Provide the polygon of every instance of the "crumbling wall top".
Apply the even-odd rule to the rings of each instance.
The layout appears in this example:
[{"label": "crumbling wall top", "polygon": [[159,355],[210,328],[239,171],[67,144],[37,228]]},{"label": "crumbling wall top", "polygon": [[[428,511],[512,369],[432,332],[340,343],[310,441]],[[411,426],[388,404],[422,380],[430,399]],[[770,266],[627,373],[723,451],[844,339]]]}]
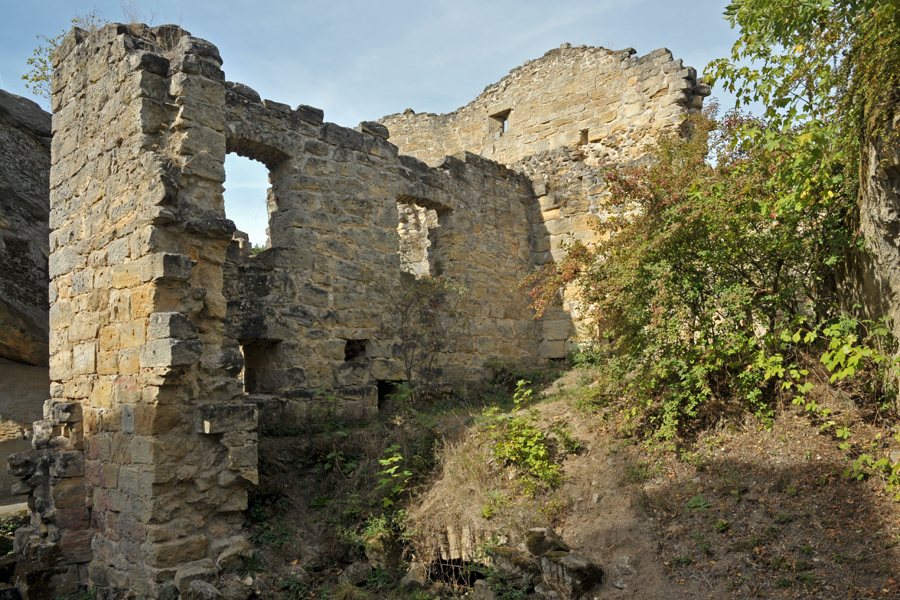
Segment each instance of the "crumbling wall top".
[{"label": "crumbling wall top", "polygon": [[441,156],[465,150],[508,164],[527,156],[558,147],[600,142],[605,143],[618,160],[633,160],[645,153],[648,146],[661,132],[676,127],[683,115],[702,108],[702,98],[710,93],[709,87],[698,82],[696,71],[674,59],[669,49],[661,48],[639,57],[632,48],[616,51],[604,48],[564,44],[541,57],[515,68],[497,83],[490,85],[472,102],[449,114],[416,113],[410,109],[380,119],[391,131],[392,139],[402,152],[434,164]]}]

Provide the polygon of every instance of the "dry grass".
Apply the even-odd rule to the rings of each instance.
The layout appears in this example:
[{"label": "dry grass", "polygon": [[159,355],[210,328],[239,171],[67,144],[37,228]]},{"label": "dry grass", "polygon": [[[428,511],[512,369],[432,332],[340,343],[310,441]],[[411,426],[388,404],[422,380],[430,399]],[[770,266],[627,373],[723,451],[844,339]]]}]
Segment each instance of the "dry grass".
[{"label": "dry grass", "polygon": [[419,560],[472,560],[487,543],[517,543],[512,537],[535,526],[550,526],[563,505],[557,494],[514,467],[500,464],[492,455],[490,440],[483,425],[476,424],[469,428],[466,437],[459,442],[445,445],[439,457],[440,471],[431,487],[422,495],[414,499],[409,511],[409,521],[415,554]]}]

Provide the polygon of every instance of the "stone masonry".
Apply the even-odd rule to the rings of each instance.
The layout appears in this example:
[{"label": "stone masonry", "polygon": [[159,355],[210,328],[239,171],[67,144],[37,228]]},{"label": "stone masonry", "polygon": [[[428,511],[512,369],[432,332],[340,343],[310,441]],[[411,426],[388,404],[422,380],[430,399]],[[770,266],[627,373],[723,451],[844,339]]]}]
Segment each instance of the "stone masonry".
[{"label": "stone masonry", "polygon": [[489,86],[472,102],[449,114],[416,113],[411,109],[381,118],[401,152],[433,164],[445,155],[469,151],[508,165],[527,156],[559,148],[591,144],[602,151],[602,158],[609,162],[625,162],[643,157],[661,133],[677,128],[687,110],[702,108],[703,97],[710,95],[710,87],[698,82],[696,71],[675,59],[667,48],[661,48],[639,58],[633,49],[614,51],[602,47],[564,45],[516,68],[499,82]]},{"label": "stone masonry", "polygon": [[30,100],[0,90],[0,266],[0,357],[33,365],[48,365],[48,318],[47,283],[49,192],[51,116]]},{"label": "stone masonry", "polygon": [[[654,136],[676,129],[680,116],[697,108],[708,90],[664,49],[638,59],[629,51],[563,47],[518,69],[463,110],[445,117],[388,116],[395,138],[384,124],[365,122],[353,130],[325,122],[321,110],[265,100],[245,85],[226,81],[217,48],[177,27],[110,24],[92,35],[75,28],[62,42],[54,58],[52,166],[50,172],[50,397],[34,429],[33,450],[10,457],[9,471],[20,479],[14,491],[28,496],[33,522],[16,533],[18,587],[27,598],[52,598],[90,584],[107,596],[188,597],[235,568],[250,547],[241,529],[248,487],[257,483],[257,427],[303,423],[323,412],[364,419],[378,410],[379,390],[404,378],[397,342],[386,333],[391,310],[380,287],[397,285],[405,274],[455,277],[471,291],[463,307],[470,328],[432,374],[438,383],[480,379],[488,357],[525,361],[562,356],[572,332],[571,307],[537,323],[515,284],[537,265],[552,264],[566,235],[592,243],[591,218],[629,209],[605,204],[601,170],[610,162],[637,159]],[[251,257],[246,240],[224,213],[224,159],[229,151],[260,161],[269,169],[269,242],[264,252]],[[523,91],[540,81],[548,86],[546,95]]]},{"label": "stone masonry", "polygon": [[[529,211],[534,266],[550,266],[565,253],[565,244],[574,241],[592,245],[600,241],[594,226],[597,219],[630,214],[636,207],[611,205],[603,173],[612,166],[643,161],[655,141],[665,134],[679,135],[685,114],[699,111],[711,87],[698,81],[696,71],[676,60],[665,47],[638,58],[633,49],[614,51],[604,48],[564,45],[518,67],[467,105],[449,114],[416,113],[410,109],[381,119],[401,151],[431,164],[445,154],[467,150],[501,162],[532,180],[534,195]],[[589,332],[579,331],[577,289],[567,289],[561,307],[551,307],[541,321],[540,358],[563,358],[580,338],[589,337]]]}]

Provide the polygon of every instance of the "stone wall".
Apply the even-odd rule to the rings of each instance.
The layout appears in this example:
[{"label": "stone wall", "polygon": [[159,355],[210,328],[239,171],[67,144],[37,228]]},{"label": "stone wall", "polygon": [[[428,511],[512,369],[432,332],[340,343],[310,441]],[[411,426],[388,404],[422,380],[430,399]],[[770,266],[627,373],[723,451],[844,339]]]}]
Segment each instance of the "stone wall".
[{"label": "stone wall", "polygon": [[35,365],[48,365],[48,336],[47,263],[49,252],[48,239],[51,115],[42,110],[36,103],[0,90],[0,266],[0,357]]},{"label": "stone wall", "polygon": [[[639,163],[648,159],[648,153],[662,135],[680,135],[684,116],[699,111],[711,88],[697,81],[695,69],[683,66],[665,47],[638,58],[633,49],[618,51],[566,44],[512,70],[508,76],[488,88],[472,102],[449,115],[417,114],[411,110],[381,118],[401,152],[433,164],[448,152],[469,151],[503,163],[532,181],[535,197],[529,208],[534,268],[551,266],[566,253],[564,245],[574,240],[590,245],[600,242],[594,226],[597,219],[628,215],[636,207],[611,205],[603,174],[614,165]],[[561,307],[551,307],[540,321],[540,358],[563,358],[585,334],[579,321],[577,289],[566,289]]]},{"label": "stone wall", "polygon": [[[597,221],[611,217],[626,218],[634,214],[638,206],[614,204],[607,189],[605,174],[614,164],[606,163],[603,145],[590,144],[564,147],[526,157],[513,163],[510,167],[532,179],[535,196],[530,208],[533,248],[532,262],[536,268],[550,267],[565,255],[567,245],[576,241],[589,246],[595,245],[603,239],[596,230]],[[541,341],[539,353],[542,358],[562,358],[584,339],[590,339],[593,333],[584,329],[584,324],[580,318],[580,306],[577,286],[572,286],[564,291],[561,305],[548,307],[540,321]]]},{"label": "stone wall", "polygon": [[674,59],[670,51],[662,48],[638,58],[632,48],[615,52],[606,48],[564,45],[514,69],[498,83],[489,86],[472,102],[449,114],[417,114],[410,109],[381,119],[402,152],[434,165],[442,156],[466,150],[508,165],[527,156],[565,146],[596,144],[604,148],[604,155],[609,161],[622,162],[642,157],[661,132],[677,127],[686,111],[702,108],[702,98],[710,93],[709,86],[698,84],[695,70]]},{"label": "stone wall", "polygon": [[72,591],[79,581],[110,590],[130,590],[142,596],[158,596],[187,570],[200,570],[206,578],[232,566],[249,546],[240,531],[247,487],[256,482],[256,408],[243,403],[243,389],[228,357],[236,342],[226,338],[222,267],[234,227],[225,218],[221,198],[225,149],[224,116],[218,106],[224,100],[224,81],[216,48],[171,27],[143,30],[143,37],[130,36],[123,25],[113,24],[92,35],[76,28],[60,44],[54,60],[50,235],[50,399],[45,403],[44,420],[35,424],[32,452],[10,457],[10,470],[23,480],[16,491],[28,494],[33,524],[16,532],[18,585],[28,598],[53,597]]},{"label": "stone wall", "polygon": [[[528,207],[533,198],[529,181],[501,166],[471,154],[445,158],[435,167],[399,154],[384,126],[364,122],[355,131],[323,122],[322,112],[302,105],[296,109],[265,99],[241,84],[229,84],[225,102],[227,149],[262,162],[270,169],[269,248],[250,258],[235,245],[227,271],[231,335],[240,342],[245,360],[244,379],[249,398],[263,409],[265,424],[295,424],[315,416],[316,411],[337,411],[346,417],[364,418],[377,410],[379,383],[405,380],[396,340],[386,338],[386,322],[395,317],[386,301],[385,287],[398,286],[401,272],[411,270],[410,259],[422,273],[452,275],[470,290],[472,299],[463,306],[471,330],[442,361],[435,379],[446,382],[481,378],[483,361],[495,355],[519,360],[537,358],[537,329],[523,295],[513,293],[515,282],[530,270],[531,245]],[[424,238],[410,245],[409,215],[420,210],[431,228]]]},{"label": "stone wall", "polygon": [[[51,598],[74,590],[78,583],[155,598],[186,591],[194,579],[221,586],[249,546],[241,531],[248,487],[256,483],[258,406],[265,424],[303,423],[323,399],[344,416],[366,417],[377,409],[379,383],[403,379],[396,340],[385,336],[386,303],[376,284],[397,285],[402,275],[400,210],[413,205],[431,214],[428,241],[419,251],[434,273],[452,274],[472,291],[464,308],[471,330],[439,367],[436,378],[443,381],[481,377],[481,365],[488,357],[537,358],[539,333],[524,299],[511,288],[531,267],[530,180],[500,165],[466,152],[432,166],[399,154],[384,127],[368,122],[353,130],[326,123],[320,110],[263,100],[246,86],[226,82],[216,47],[173,26],[152,28],[111,24],[94,34],[73,29],[56,52],[53,85],[53,155],[50,177],[50,397],[34,430],[33,451],[10,457],[10,471],[21,480],[14,492],[28,496],[33,523],[17,532],[18,584],[27,598]],[[224,158],[231,151],[263,162],[270,169],[270,247],[254,258],[223,209]]]}]

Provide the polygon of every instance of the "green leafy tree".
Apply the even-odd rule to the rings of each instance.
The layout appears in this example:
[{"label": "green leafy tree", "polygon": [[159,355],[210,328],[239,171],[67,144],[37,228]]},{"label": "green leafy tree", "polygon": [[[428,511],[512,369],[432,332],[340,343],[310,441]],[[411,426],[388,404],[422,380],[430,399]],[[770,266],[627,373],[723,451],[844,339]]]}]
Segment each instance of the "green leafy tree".
[{"label": "green leafy tree", "polygon": [[[820,210],[834,211],[834,204],[855,200],[859,184],[858,173],[861,140],[868,134],[881,129],[891,121],[900,92],[900,0],[818,0],[798,2],[791,0],[736,0],[724,12],[732,26],[741,30],[730,57],[711,62],[707,78],[736,93],[739,104],[758,100],[766,105],[765,128],[752,124],[737,133],[744,139],[782,149],[789,154],[774,174],[772,185],[777,192],[773,206],[780,214],[814,205]],[[896,134],[889,135],[891,143],[896,143]]]},{"label": "green leafy tree", "polygon": [[[599,337],[608,341],[608,376],[624,382],[645,423],[667,440],[681,434],[698,416],[713,416],[707,407],[737,400],[763,416],[768,412],[759,387],[763,375],[746,367],[768,343],[767,334],[803,314],[826,319],[834,300],[827,265],[840,249],[840,216],[811,209],[776,213],[777,194],[772,178],[789,155],[785,149],[740,139],[736,133],[749,125],[765,130],[764,123],[732,113],[717,122],[713,106],[706,114],[689,117],[690,138],[672,136],[660,140],[652,166],[614,170],[607,176],[614,203],[636,205],[640,209],[631,219],[609,219],[597,225],[606,241],[591,249],[574,242],[560,264],[530,277],[525,283],[540,309],[556,299],[564,286],[577,285],[588,318]],[[714,165],[706,161],[710,152],[716,159]]]}]

